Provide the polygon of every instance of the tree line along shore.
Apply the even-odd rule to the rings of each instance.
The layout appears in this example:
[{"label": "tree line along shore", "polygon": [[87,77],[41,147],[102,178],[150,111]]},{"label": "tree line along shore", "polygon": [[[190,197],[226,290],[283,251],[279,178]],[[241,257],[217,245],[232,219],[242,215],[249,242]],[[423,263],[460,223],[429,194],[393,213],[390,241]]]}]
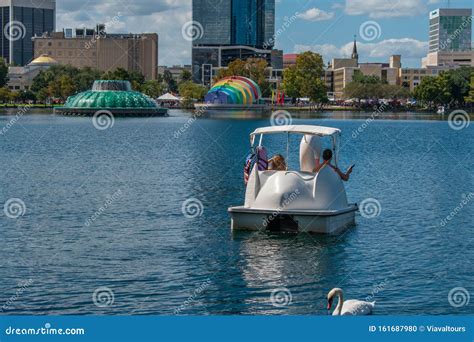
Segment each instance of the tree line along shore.
[{"label": "tree line along shore", "polygon": [[[441,106],[447,109],[465,109],[472,112],[474,105],[474,67],[466,67],[445,71],[436,76],[424,77],[412,93],[404,86],[388,84],[376,76],[368,76],[356,71],[351,82],[347,84],[344,90],[344,100],[328,99],[326,86],[324,80],[324,63],[321,55],[313,52],[304,52],[298,56],[296,63],[283,71],[283,80],[278,88],[286,97],[285,109],[294,110],[344,110],[369,111],[381,105],[389,106],[393,111],[434,111]],[[33,83],[29,90],[13,91],[6,86],[8,81],[8,66],[0,59],[0,108],[13,108],[26,105],[37,108],[47,108],[64,103],[69,96],[89,89],[96,79],[129,80],[133,89],[155,98],[167,92],[179,94],[182,99],[180,108],[192,108],[193,103],[202,101],[207,92],[207,88],[192,82],[192,74],[185,69],[177,82],[167,70],[155,80],[145,80],[143,75],[135,71],[130,72],[121,68],[106,72],[102,72],[88,67],[78,68],[67,65],[55,65],[41,72],[33,79]],[[260,87],[264,98],[270,99],[275,90],[275,85],[269,82],[268,65],[264,59],[250,58],[245,61],[237,60],[230,63],[227,69],[221,69],[215,77],[214,81],[230,76],[243,76],[253,79]],[[268,103],[269,109],[276,106]],[[300,102],[300,98],[305,98],[306,102]]]}]

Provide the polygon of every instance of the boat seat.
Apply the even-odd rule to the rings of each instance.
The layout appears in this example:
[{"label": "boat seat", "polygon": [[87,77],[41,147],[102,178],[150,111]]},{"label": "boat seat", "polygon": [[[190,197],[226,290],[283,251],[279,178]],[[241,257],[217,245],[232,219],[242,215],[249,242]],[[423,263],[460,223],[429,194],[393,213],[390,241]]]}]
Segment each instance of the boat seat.
[{"label": "boat seat", "polygon": [[[286,174],[292,173],[296,175],[301,178],[301,179],[305,181],[309,181],[315,178],[316,177],[316,173],[309,172],[302,174],[300,172],[290,171],[286,171]],[[307,177],[302,177],[305,176]]]}]

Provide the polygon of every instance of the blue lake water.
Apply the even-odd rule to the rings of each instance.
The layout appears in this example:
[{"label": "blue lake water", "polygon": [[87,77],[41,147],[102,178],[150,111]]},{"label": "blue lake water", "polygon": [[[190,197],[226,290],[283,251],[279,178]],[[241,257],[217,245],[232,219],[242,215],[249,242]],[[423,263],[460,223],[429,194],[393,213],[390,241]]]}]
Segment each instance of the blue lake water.
[{"label": "blue lake water", "polygon": [[[24,204],[24,215],[12,219],[0,210],[0,310],[5,314],[179,314],[203,315],[224,314],[326,314],[326,294],[333,287],[342,287],[346,298],[377,300],[376,314],[473,314],[473,295],[474,226],[473,169],[474,124],[461,130],[452,130],[446,121],[410,120],[377,120],[363,127],[359,135],[352,133],[365,123],[346,114],[344,119],[294,119],[292,123],[325,125],[342,129],[340,164],[344,167],[356,163],[351,179],[346,185],[349,201],[359,203],[366,199],[376,199],[380,204],[380,214],[374,218],[356,217],[357,226],[338,237],[302,234],[232,233],[227,207],[243,203],[242,165],[248,150],[248,135],[254,128],[270,125],[269,119],[200,119],[193,122],[186,113],[175,111],[168,118],[116,119],[112,128],[96,130],[90,119],[34,115],[22,117],[0,136],[0,205],[19,198]],[[284,148],[276,137],[266,142],[271,152],[285,152]],[[296,166],[298,140],[293,138],[290,153],[290,165]],[[183,203],[197,203],[197,216],[191,211],[183,215]],[[0,128],[6,126],[11,117],[0,116]]]}]

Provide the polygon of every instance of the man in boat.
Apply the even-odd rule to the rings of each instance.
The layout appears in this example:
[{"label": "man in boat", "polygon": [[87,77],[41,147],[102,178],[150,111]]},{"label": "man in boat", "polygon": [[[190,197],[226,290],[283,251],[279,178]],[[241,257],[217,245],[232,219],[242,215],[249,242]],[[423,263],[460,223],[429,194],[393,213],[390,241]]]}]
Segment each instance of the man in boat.
[{"label": "man in boat", "polygon": [[326,165],[332,168],[340,176],[343,181],[348,181],[353,169],[354,165],[350,166],[348,170],[344,173],[337,167],[331,164],[332,156],[333,156],[332,151],[331,149],[327,149],[323,151],[323,163],[316,166],[312,171],[316,173],[320,171]]}]

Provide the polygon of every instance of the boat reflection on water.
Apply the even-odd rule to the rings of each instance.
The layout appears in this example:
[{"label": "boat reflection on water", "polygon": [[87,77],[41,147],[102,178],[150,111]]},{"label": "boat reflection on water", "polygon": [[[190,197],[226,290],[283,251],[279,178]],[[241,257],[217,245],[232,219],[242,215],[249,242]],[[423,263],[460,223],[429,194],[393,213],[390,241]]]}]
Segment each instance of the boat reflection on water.
[{"label": "boat reflection on water", "polygon": [[329,274],[342,280],[348,276],[343,272],[346,268],[344,254],[350,253],[346,249],[346,238],[356,233],[349,230],[344,234],[337,237],[333,236],[302,234],[278,234],[266,232],[253,232],[236,231],[232,233],[233,240],[239,243],[240,247],[238,253],[241,261],[239,267],[243,281],[247,289],[255,294],[245,298],[245,308],[253,308],[246,314],[284,314],[288,315],[308,313],[308,302],[310,305],[312,314],[326,315],[326,294],[334,283],[326,276]]}]

